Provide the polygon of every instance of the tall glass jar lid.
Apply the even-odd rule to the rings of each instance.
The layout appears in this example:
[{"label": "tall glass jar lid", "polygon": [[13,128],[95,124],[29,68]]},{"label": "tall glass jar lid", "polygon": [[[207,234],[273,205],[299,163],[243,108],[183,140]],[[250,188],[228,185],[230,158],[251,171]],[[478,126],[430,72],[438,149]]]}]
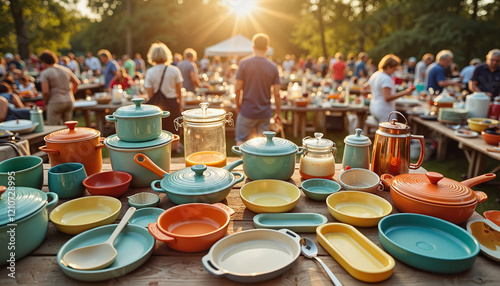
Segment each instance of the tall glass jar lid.
[{"label": "tall glass jar lid", "polygon": [[223,109],[208,108],[209,103],[205,102],[200,103],[200,108],[187,110],[182,113],[184,121],[203,123],[206,122],[213,122],[220,121],[225,119],[226,113]]}]

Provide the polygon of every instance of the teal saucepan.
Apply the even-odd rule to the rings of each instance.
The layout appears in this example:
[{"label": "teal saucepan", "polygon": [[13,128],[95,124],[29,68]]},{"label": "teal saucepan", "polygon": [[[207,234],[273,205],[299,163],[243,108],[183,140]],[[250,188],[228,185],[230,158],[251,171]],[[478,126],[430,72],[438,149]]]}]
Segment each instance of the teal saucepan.
[{"label": "teal saucepan", "polygon": [[288,140],[281,138],[275,137],[276,132],[270,131],[264,131],[264,136],[248,140],[240,146],[233,146],[232,151],[238,155],[242,156],[244,173],[249,179],[254,180],[266,179],[287,180],[292,177],[295,169],[296,156],[303,154],[303,148]]},{"label": "teal saucepan", "polygon": [[441,219],[425,215],[406,213],[400,213],[387,216],[380,221],[378,226],[379,232],[379,238],[382,245],[392,256],[405,263],[416,268],[431,272],[440,273],[456,273],[464,271],[472,267],[480,250],[479,242],[470,234],[459,226]]},{"label": "teal saucepan", "polygon": [[8,159],[0,162],[0,186],[4,186],[29,187],[37,189],[41,189],[43,185],[43,159],[37,156],[21,156]]},{"label": "teal saucepan", "polygon": [[134,156],[134,161],[138,164],[139,168],[144,168],[164,178],[160,180],[156,180],[151,183],[151,187],[154,191],[166,193],[169,199],[176,204],[197,203],[214,203],[222,201],[229,193],[234,185],[244,180],[245,176],[242,173],[230,171],[243,162],[241,160],[236,161],[222,168],[208,166],[199,164],[176,171],[169,174],[160,168],[149,158],[144,154],[140,153]]}]

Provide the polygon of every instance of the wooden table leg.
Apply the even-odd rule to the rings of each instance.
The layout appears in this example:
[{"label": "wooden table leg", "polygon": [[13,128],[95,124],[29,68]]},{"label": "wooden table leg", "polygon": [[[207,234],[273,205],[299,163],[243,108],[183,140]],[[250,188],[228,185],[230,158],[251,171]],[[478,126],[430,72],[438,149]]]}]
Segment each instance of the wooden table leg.
[{"label": "wooden table leg", "polygon": [[447,137],[441,134],[439,134],[438,144],[437,151],[437,159],[438,161],[442,161],[445,160],[446,156],[447,146]]}]

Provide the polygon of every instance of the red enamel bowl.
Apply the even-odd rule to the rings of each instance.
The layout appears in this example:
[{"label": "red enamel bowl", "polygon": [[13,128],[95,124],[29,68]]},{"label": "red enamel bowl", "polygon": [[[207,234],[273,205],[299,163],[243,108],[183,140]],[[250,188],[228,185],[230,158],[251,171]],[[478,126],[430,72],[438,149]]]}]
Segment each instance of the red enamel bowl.
[{"label": "red enamel bowl", "polygon": [[121,171],[110,171],[106,172],[102,172],[91,175],[84,179],[82,183],[86,187],[88,192],[92,195],[102,195],[114,197],[118,198],[124,194],[128,189],[133,176],[128,173]]}]

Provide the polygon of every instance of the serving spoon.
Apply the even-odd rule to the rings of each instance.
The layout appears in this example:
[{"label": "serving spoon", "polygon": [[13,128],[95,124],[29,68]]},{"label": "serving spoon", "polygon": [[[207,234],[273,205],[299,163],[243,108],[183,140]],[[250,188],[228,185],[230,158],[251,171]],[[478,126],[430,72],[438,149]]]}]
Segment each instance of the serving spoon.
[{"label": "serving spoon", "polygon": [[81,270],[96,270],[104,268],[110,265],[116,258],[117,252],[113,245],[115,240],[137,209],[134,207],[130,207],[127,211],[122,219],[109,238],[105,242],[98,244],[77,248],[66,253],[63,257],[61,263],[74,269]]},{"label": "serving spoon", "polygon": [[341,286],[343,285],[328,267],[321,259],[317,257],[318,251],[318,250],[315,244],[311,239],[307,238],[303,237],[305,238],[301,238],[300,242],[301,246],[301,251],[304,256],[308,258],[313,258],[317,260],[321,265],[330,278],[334,284],[336,286]]}]

